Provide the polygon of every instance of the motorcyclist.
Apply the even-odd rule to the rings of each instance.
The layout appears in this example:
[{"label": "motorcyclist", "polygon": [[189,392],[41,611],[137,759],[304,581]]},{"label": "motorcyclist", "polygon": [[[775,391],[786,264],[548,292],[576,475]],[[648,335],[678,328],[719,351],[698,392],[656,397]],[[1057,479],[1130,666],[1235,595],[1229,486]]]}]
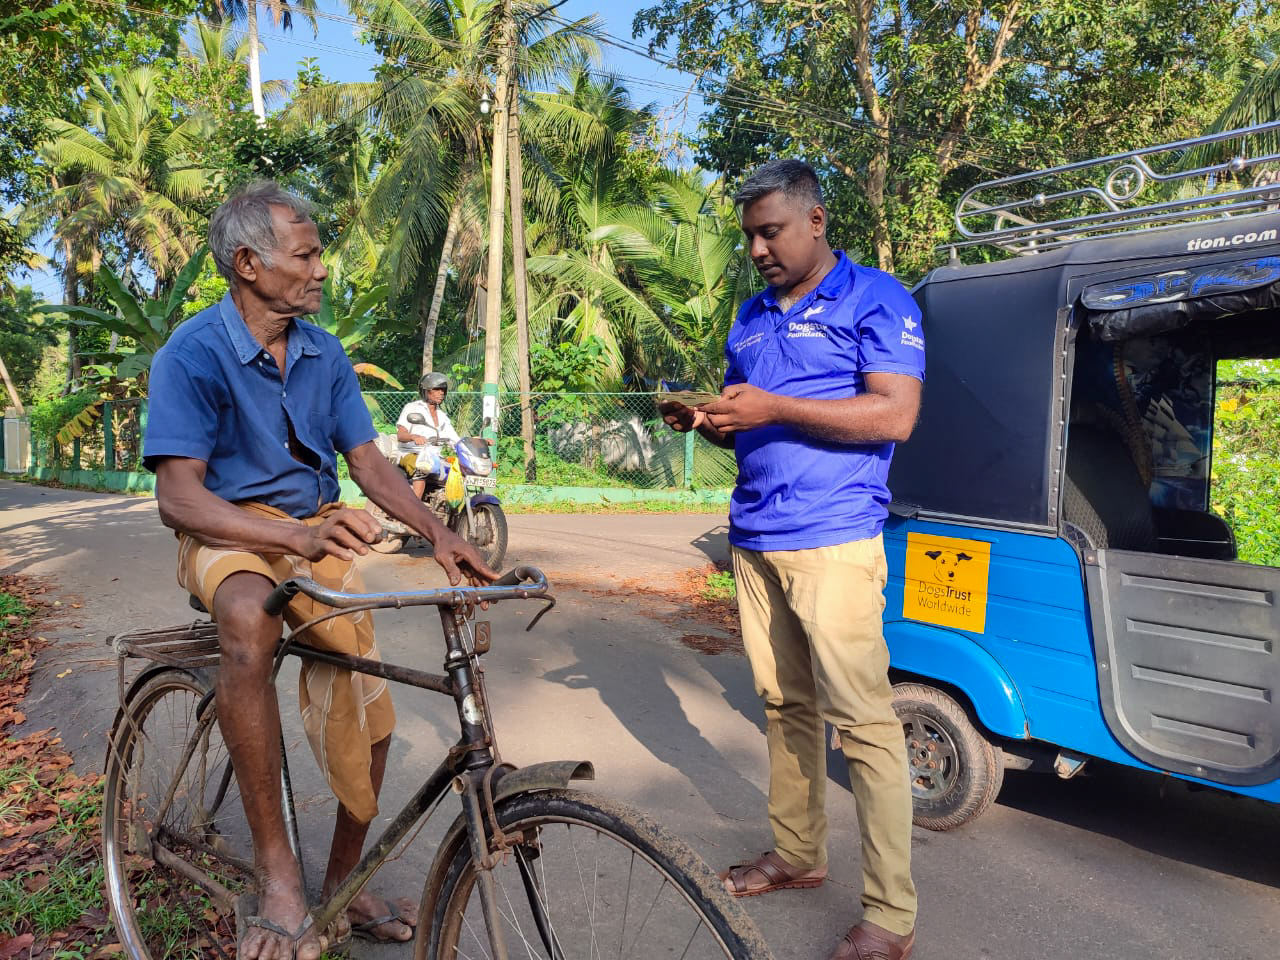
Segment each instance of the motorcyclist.
[{"label": "motorcyclist", "polygon": [[[428,479],[442,479],[446,471],[440,452],[442,444],[456,444],[461,438],[441,407],[449,388],[449,380],[443,373],[432,372],[421,376],[418,387],[420,399],[411,401],[403,408],[396,424],[401,466],[411,477],[415,495],[421,500]],[[414,413],[420,414],[425,423],[410,423],[409,416]]]}]

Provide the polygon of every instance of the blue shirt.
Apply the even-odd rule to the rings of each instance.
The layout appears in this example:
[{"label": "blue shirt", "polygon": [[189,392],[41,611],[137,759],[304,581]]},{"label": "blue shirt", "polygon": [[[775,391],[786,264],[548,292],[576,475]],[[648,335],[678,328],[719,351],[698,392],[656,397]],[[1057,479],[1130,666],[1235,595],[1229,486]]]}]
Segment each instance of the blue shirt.
[{"label": "blue shirt", "polygon": [[[865,374],[881,372],[924,378],[924,346],[918,306],[898,281],[882,271],[855,265],[837,250],[837,264],[812,291],[783,313],[771,287],[744,303],[726,341],[726,386],[745,382],[769,392],[788,396],[827,399],[845,398],[865,393]],[[730,543],[743,548],[764,551],[803,549],[833,545],[876,536],[882,530],[889,500],[887,477],[894,444],[852,444],[818,439],[790,426],[772,425],[737,433],[734,446],[740,474],[730,504]]]},{"label": "blue shirt", "polygon": [[[339,341],[318,327],[295,318],[288,329],[284,380],[273,358],[252,336],[230,296],[185,321],[156,355],[151,368],[144,465],[153,471],[158,460],[169,455],[206,461],[205,488],[230,502],[259,501],[297,518],[312,516],[321,505],[340,499],[336,456],[374,439],[377,435],[359,390],[357,376]],[[290,424],[310,463],[299,462],[288,449]]]}]

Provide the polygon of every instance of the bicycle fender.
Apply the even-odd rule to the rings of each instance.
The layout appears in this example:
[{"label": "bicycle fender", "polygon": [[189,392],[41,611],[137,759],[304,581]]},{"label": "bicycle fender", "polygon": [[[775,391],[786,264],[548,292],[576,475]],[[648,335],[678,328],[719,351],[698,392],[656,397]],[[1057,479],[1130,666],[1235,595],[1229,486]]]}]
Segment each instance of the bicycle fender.
[{"label": "bicycle fender", "polygon": [[474,506],[481,504],[492,504],[497,506],[501,506],[500,500],[494,495],[486,493],[474,494],[470,499],[470,503]]},{"label": "bicycle fender", "polygon": [[[508,798],[530,792],[568,788],[573,780],[594,780],[594,766],[588,761],[547,761],[516,769],[497,777],[493,789],[493,797],[495,805]],[[460,813],[447,830],[438,847],[425,883],[420,909],[419,923],[423,930],[428,929],[434,915],[435,905],[444,881],[444,876],[458,848],[466,843],[466,827],[464,815]]]},{"label": "bicycle fender", "polygon": [[517,794],[541,790],[566,788],[575,780],[594,780],[594,767],[590,761],[547,761],[516,769],[498,778],[494,791],[494,803]]}]

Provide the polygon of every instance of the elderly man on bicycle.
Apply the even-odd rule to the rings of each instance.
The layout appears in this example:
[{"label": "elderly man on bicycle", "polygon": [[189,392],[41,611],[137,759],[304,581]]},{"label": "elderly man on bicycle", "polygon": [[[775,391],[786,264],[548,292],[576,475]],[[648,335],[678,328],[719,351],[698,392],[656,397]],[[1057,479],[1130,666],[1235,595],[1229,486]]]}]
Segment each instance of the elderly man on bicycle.
[{"label": "elderly man on bicycle", "polygon": [[[282,623],[262,608],[276,582],[295,575],[309,576],[326,586],[347,591],[362,590],[354,562],[380,534],[371,515],[339,503],[336,455],[345,456],[351,477],[372,501],[434,543],[435,557],[452,582],[485,583],[495,578],[473,547],[449,530],[414,496],[401,475],[382,455],[351,364],[337,339],[299,318],[319,310],[326,271],[309,205],[269,182],[258,182],[232,195],[211,217],[209,240],[215,262],[231,288],[222,301],[187,320],[154,359],[143,461],[155,474],[160,516],[179,536],[178,583],[202,601],[218,623],[221,656],[216,686],[219,725],[232,757],[252,835],[260,902],[237,952],[241,960],[317,960],[324,945],[316,935],[297,940],[307,921],[307,901],[283,821],[280,788],[280,717],[271,672]],[[325,880],[326,896],[357,862],[376,807],[395,717],[385,681],[309,663],[299,682],[304,729],[339,804]],[[411,938],[414,914],[366,890],[348,908],[349,928],[378,940],[401,941]],[[307,642],[343,653],[376,658],[371,618],[365,613],[327,621]],[[310,601],[298,597],[284,615],[293,625],[311,617]]]}]

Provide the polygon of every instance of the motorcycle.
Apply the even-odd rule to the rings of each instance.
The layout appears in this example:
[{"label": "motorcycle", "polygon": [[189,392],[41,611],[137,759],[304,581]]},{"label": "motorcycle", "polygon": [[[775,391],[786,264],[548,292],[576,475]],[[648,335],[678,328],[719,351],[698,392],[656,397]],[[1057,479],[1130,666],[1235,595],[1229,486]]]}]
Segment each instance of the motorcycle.
[{"label": "motorcycle", "polygon": [[[481,437],[467,437],[460,440],[449,455],[442,439],[433,440],[428,445],[437,455],[440,469],[427,479],[421,500],[447,527],[475,546],[488,566],[497,569],[502,563],[507,548],[508,530],[505,514],[497,497],[491,492],[497,485],[489,442]],[[380,553],[397,553],[415,538],[421,540],[417,533],[370,502],[367,507],[382,526],[383,539],[372,546]],[[396,437],[384,435],[379,438],[379,446],[385,457],[402,470]],[[451,503],[447,489],[452,471],[461,474],[462,496]],[[421,414],[410,413],[409,422],[419,426],[427,424]]]}]

